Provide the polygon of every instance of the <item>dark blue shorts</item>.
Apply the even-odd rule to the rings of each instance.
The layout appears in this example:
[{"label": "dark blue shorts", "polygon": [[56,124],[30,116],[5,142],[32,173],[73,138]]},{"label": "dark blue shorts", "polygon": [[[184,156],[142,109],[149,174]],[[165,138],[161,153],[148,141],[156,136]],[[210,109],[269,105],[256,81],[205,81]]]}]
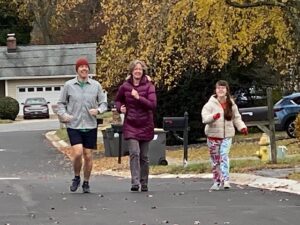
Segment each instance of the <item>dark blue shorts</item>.
[{"label": "dark blue shorts", "polygon": [[96,149],[97,147],[97,128],[89,130],[90,131],[82,131],[78,129],[67,128],[67,131],[69,138],[71,146],[79,144],[82,144],[84,148],[92,149]]}]

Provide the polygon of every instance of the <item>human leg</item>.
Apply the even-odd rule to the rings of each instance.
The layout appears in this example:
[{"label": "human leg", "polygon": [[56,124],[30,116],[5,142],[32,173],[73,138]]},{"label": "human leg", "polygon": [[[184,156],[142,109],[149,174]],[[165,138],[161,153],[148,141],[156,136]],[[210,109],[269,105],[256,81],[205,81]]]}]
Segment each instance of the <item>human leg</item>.
[{"label": "human leg", "polygon": [[[131,178],[131,182],[132,186],[137,187],[139,187],[140,183],[140,148],[139,143],[138,141],[134,139],[130,139],[128,142],[130,158],[130,164]],[[135,187],[134,190],[136,189]],[[138,188],[137,189],[138,191]]]},{"label": "human leg", "polygon": [[229,155],[230,150],[232,143],[232,138],[224,138],[220,146],[220,150],[221,160],[220,167],[222,176],[221,177],[221,181],[226,189],[229,188],[230,188],[229,179],[230,162]]},{"label": "human leg", "polygon": [[140,175],[141,176],[140,178],[141,190],[144,191],[148,191],[148,185],[149,167],[149,159],[148,155],[149,149],[149,141],[145,141],[147,142],[140,142],[140,170],[141,168]]},{"label": "human leg", "polygon": [[213,184],[211,188],[211,190],[218,190],[219,188],[220,183],[221,179],[220,166],[220,154],[219,150],[220,148],[221,140],[219,140],[207,139],[207,144],[209,148],[209,150],[211,161],[213,177]]}]

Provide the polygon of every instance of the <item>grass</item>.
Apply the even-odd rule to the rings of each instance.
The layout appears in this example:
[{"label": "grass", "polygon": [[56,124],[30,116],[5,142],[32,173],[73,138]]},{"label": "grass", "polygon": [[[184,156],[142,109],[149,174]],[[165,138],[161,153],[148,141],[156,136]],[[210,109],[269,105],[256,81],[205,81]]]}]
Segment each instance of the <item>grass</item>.
[{"label": "grass", "polygon": [[110,111],[106,112],[102,114],[101,114],[97,117],[104,119],[108,118],[112,118],[112,113],[113,112]]},{"label": "grass", "polygon": [[288,176],[289,179],[298,180],[300,183],[300,172],[296,173],[293,173]]},{"label": "grass", "polygon": [[5,124],[14,122],[12,120],[8,120],[0,119],[0,124]]},{"label": "grass", "polygon": [[[288,168],[293,167],[300,164],[300,156],[296,156],[287,158],[283,160],[278,160],[278,164],[274,164],[267,162],[263,162],[259,160],[231,160],[231,165],[230,172],[239,173],[244,173],[251,172],[257,170],[263,169]],[[211,172],[211,165],[207,161],[203,163],[199,163],[191,164],[186,167],[173,165],[167,166],[151,166],[150,170],[151,174],[161,174],[165,173],[178,174],[187,174],[189,173],[194,174],[203,173],[207,173]]]},{"label": "grass", "polygon": [[66,128],[61,128],[56,131],[56,135],[62,140],[66,141],[70,141],[69,140],[67,133]]},{"label": "grass", "polygon": [[[234,143],[230,151],[230,158],[234,158],[251,157],[255,156],[256,151],[260,149],[259,148],[258,141],[254,141],[250,142],[242,142]],[[209,159],[209,155],[208,148],[207,146],[203,144],[202,146],[192,145],[189,146],[188,153],[188,157],[190,161],[194,161],[195,160],[199,161],[203,160],[207,160]],[[300,150],[299,146],[300,142],[295,139],[283,139],[285,140],[280,140],[276,142],[277,146],[283,145],[287,147],[287,150],[286,155],[300,154]],[[181,160],[183,156],[183,147],[179,147],[175,150],[167,150],[167,156],[176,159]]]}]

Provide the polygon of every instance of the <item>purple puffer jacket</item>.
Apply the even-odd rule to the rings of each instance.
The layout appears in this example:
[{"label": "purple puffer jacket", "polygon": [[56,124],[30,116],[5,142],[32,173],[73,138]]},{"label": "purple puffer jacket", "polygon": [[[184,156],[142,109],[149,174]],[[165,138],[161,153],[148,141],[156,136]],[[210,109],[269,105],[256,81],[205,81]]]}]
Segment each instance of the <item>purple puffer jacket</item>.
[{"label": "purple puffer jacket", "polygon": [[[119,112],[122,105],[126,105],[126,112],[123,127],[123,133],[125,139],[135,139],[141,141],[149,141],[153,139],[154,135],[154,128],[153,113],[156,107],[156,97],[155,88],[153,84],[144,76],[142,76],[139,86],[134,86],[132,79],[126,80],[119,88],[115,101],[117,109]],[[135,99],[131,94],[133,87],[139,94],[139,99]]]}]

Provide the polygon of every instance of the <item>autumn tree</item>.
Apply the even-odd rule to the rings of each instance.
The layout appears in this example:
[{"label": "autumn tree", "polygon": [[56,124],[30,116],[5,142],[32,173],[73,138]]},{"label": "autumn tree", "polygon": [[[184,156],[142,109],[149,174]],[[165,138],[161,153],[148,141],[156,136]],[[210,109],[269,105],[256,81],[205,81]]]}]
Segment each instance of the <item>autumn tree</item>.
[{"label": "autumn tree", "polygon": [[15,33],[16,36],[19,44],[28,44],[30,41],[30,33],[32,29],[31,22],[31,17],[21,18],[18,17],[17,8],[18,6],[13,2],[4,0],[0,0],[0,45],[6,45],[7,34],[10,33]]},{"label": "autumn tree", "polygon": [[243,9],[229,6],[225,1],[187,0],[145,0],[141,1],[135,0],[124,1],[114,0],[104,0],[102,4],[103,12],[103,21],[109,29],[100,46],[100,54],[98,58],[98,74],[105,87],[117,86],[124,78],[127,70],[126,65],[134,58],[145,60],[151,69],[153,78],[157,85],[172,88],[187,70],[194,69],[202,73],[206,71],[221,71],[234,55],[240,66],[245,66],[257,59],[262,57],[275,69],[283,73],[287,73],[286,64],[291,62],[290,58],[293,54],[295,43],[291,34],[292,29],[286,22],[283,10],[279,7],[270,8],[266,6]]},{"label": "autumn tree", "polygon": [[[53,29],[57,28],[61,22],[64,14],[78,5],[78,4],[83,3],[84,0],[13,0],[18,6],[18,11],[20,15],[24,17],[31,16],[33,17],[33,25],[36,30],[37,28],[37,33],[41,33],[41,40],[35,41],[45,44],[49,44],[53,43],[54,39],[53,34]],[[32,39],[37,38],[36,36]]]},{"label": "autumn tree", "polygon": [[82,4],[78,4],[77,6],[70,10],[62,16],[62,20],[60,21],[58,26],[52,28],[55,35],[55,43],[84,43],[99,42],[104,34],[105,34],[106,28],[102,22],[100,18],[102,10],[99,0],[85,0]]},{"label": "autumn tree", "polygon": [[289,73],[285,70],[283,70],[285,76],[283,78],[288,87],[293,92],[296,87],[299,92],[300,88],[299,84],[300,80],[300,1],[298,0],[254,0],[250,1],[238,0],[225,0],[227,4],[233,7],[243,9],[256,8],[263,7],[280,8],[284,13],[285,17],[292,28],[293,32],[292,33],[296,48],[289,57],[289,62],[287,62],[285,69],[288,69]]}]

